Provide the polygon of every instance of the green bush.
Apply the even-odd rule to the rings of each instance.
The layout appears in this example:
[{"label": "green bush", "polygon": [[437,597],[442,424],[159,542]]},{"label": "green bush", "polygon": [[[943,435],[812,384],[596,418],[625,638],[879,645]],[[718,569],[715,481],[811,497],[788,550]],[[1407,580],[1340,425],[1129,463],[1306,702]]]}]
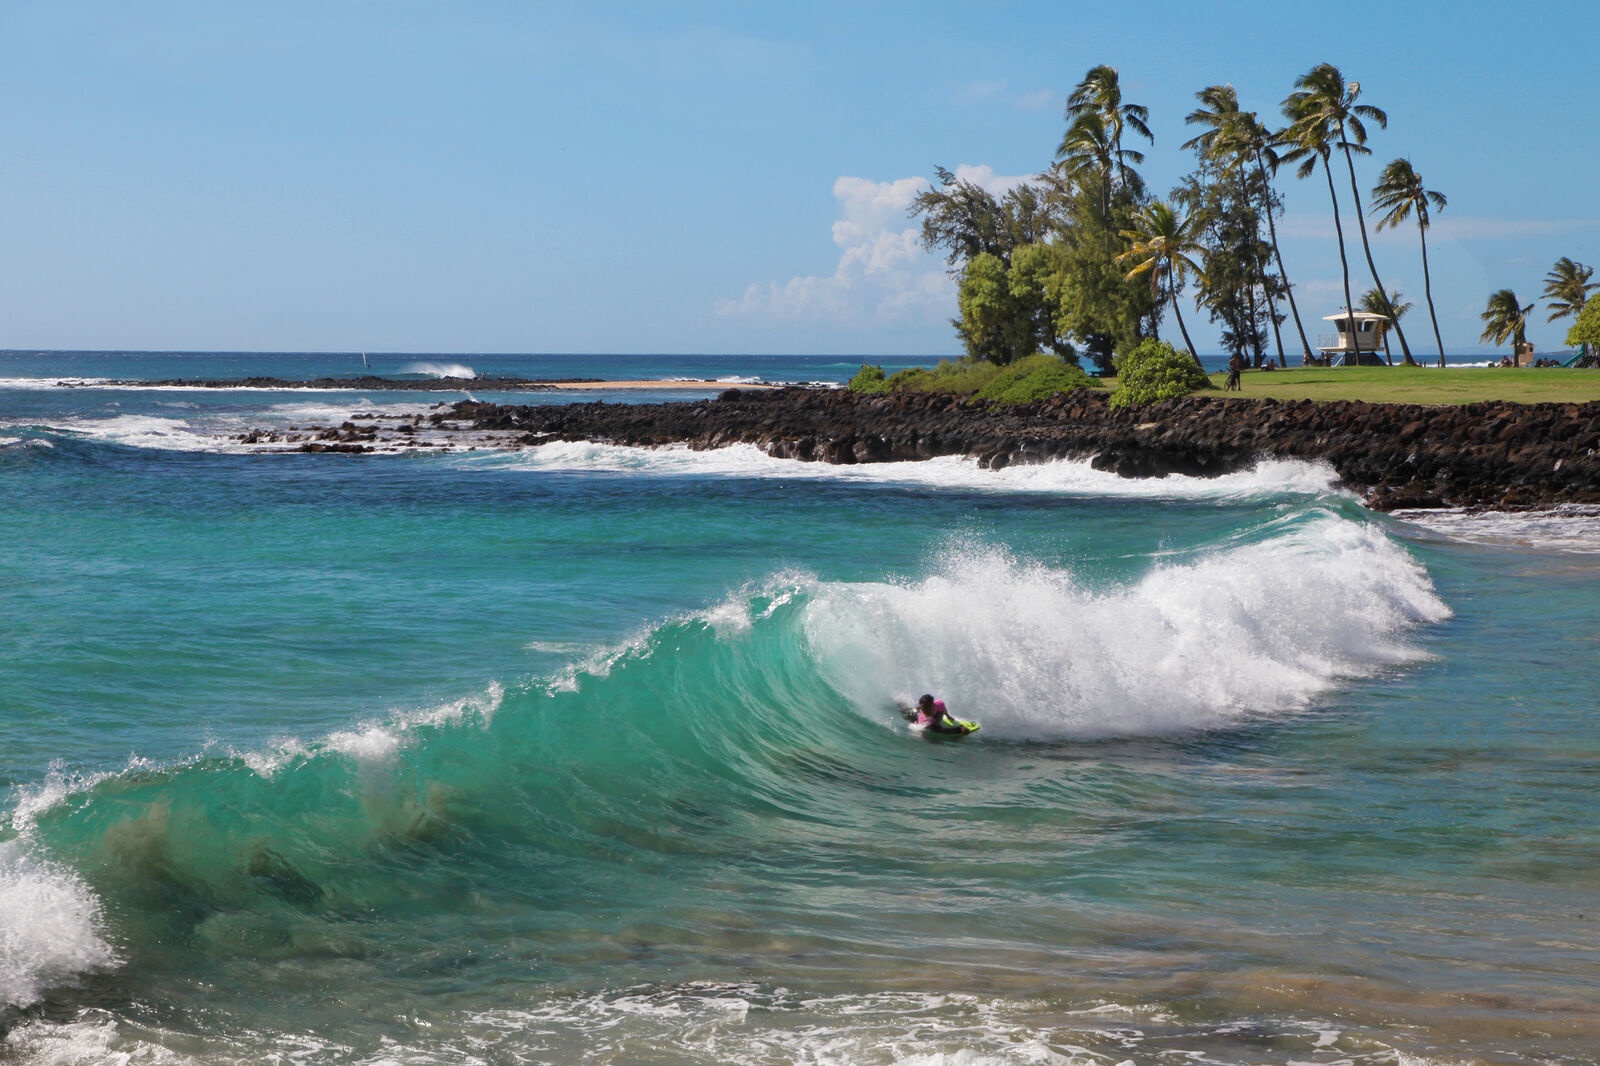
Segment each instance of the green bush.
[{"label": "green bush", "polygon": [[885,377],[881,367],[865,364],[846,387],[856,393],[906,392],[969,395],[985,401],[1001,403],[1020,403],[1033,401],[1076,388],[1095,385],[1094,380],[1078,367],[1067,363],[1055,356],[1036,354],[1003,367],[983,359],[942,360],[934,368],[910,367]]},{"label": "green bush", "polygon": [[1115,360],[1119,384],[1110,397],[1110,405],[1117,408],[1142,406],[1162,400],[1180,397],[1198,390],[1212,387],[1203,369],[1187,353],[1179,353],[1168,343],[1147,338],[1131,351]]},{"label": "green bush", "polygon": [[857,374],[847,384],[847,389],[852,392],[866,394],[886,392],[890,387],[883,370],[881,366],[863,364]]},{"label": "green bush", "polygon": [[976,391],[975,398],[996,403],[1024,403],[1044,399],[1055,394],[1085,387],[1094,387],[1094,382],[1085,371],[1054,356],[1039,354],[1025,358],[999,370],[989,382]]}]

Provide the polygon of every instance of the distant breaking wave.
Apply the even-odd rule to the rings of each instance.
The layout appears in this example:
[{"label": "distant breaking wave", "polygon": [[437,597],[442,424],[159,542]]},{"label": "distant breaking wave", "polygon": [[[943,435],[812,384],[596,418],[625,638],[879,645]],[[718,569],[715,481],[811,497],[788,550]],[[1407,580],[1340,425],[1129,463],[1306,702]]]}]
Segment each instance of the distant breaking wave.
[{"label": "distant breaking wave", "polygon": [[457,363],[413,362],[401,368],[399,373],[417,375],[436,378],[453,378],[470,379],[478,377],[473,367]]}]

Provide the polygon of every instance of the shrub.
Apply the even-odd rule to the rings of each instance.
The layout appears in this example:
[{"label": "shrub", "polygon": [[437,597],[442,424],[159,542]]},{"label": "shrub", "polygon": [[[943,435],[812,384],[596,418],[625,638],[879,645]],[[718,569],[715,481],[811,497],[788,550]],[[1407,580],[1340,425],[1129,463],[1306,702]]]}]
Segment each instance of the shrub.
[{"label": "shrub", "polygon": [[989,382],[976,391],[975,398],[996,403],[1024,403],[1044,399],[1054,394],[1094,385],[1093,380],[1078,366],[1069,364],[1057,357],[1040,354],[1027,357],[999,370]]},{"label": "shrub", "polygon": [[847,389],[852,392],[866,394],[886,392],[890,387],[883,370],[881,366],[863,364],[858,372],[847,384]]},{"label": "shrub", "polygon": [[1209,378],[1190,355],[1178,353],[1170,344],[1147,338],[1131,351],[1115,360],[1119,384],[1110,397],[1110,405],[1117,408],[1142,406],[1162,400],[1181,397],[1197,390],[1211,387]]}]

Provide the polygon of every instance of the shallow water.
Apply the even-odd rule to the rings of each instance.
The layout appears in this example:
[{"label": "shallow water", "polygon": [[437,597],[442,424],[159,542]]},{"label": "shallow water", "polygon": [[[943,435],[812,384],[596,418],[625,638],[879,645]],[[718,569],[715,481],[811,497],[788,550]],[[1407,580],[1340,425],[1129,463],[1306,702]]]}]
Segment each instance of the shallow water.
[{"label": "shallow water", "polygon": [[[1367,514],[1318,467],[1279,463],[1217,481],[1126,482],[1073,463],[991,472],[957,460],[847,468],[773,461],[748,448],[709,453],[558,444],[523,452],[388,456],[244,454],[226,434],[346,398],[54,387],[38,357],[0,357],[0,597],[0,1003],[0,1062],[315,1062],[1364,1063],[1591,1062],[1600,1043],[1595,804],[1599,561],[1581,527],[1427,517],[1428,525]],[[600,363],[590,374],[529,371],[530,376],[827,378],[808,361],[741,374],[738,362]],[[895,703],[934,690],[984,731],[955,743],[906,732]],[[176,356],[50,356],[92,378],[210,376]],[[212,362],[290,377],[328,357],[250,356]],[[483,371],[481,356],[435,358]]]}]

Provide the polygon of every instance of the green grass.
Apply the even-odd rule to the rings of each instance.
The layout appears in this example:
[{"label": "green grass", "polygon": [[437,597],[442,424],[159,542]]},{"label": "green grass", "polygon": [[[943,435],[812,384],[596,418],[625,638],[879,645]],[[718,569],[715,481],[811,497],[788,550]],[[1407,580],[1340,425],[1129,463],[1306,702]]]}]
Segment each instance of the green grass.
[{"label": "green grass", "polygon": [[1523,403],[1600,401],[1600,371],[1589,369],[1475,367],[1392,367],[1288,368],[1270,372],[1248,371],[1242,375],[1242,392],[1221,392],[1226,373],[1211,376],[1219,391],[1202,394],[1213,398],[1260,398],[1328,400],[1361,400],[1372,402],[1435,404],[1464,404],[1497,399]]}]

